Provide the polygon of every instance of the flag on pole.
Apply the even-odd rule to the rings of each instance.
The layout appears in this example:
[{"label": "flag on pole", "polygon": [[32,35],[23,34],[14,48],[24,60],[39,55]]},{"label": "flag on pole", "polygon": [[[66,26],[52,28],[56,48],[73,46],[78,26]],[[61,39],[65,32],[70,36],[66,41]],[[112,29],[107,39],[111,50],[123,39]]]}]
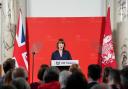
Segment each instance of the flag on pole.
[{"label": "flag on pole", "polygon": [[109,5],[107,12],[107,17],[105,19],[105,29],[103,29],[103,33],[100,34],[103,35],[101,40],[102,40],[101,46],[102,48],[101,47],[100,61],[99,60],[101,67],[102,65],[103,70],[105,67],[109,67],[116,68],[117,67],[117,63],[116,62],[114,50],[113,46],[112,35],[111,27],[110,14],[110,7]]},{"label": "flag on pole", "polygon": [[23,25],[23,22],[22,15],[21,11],[20,11],[18,19],[18,22],[16,32],[16,37],[14,43],[14,51],[13,56],[16,61],[16,67],[24,67],[27,71],[28,69],[28,62],[27,55],[26,40],[26,30]]}]

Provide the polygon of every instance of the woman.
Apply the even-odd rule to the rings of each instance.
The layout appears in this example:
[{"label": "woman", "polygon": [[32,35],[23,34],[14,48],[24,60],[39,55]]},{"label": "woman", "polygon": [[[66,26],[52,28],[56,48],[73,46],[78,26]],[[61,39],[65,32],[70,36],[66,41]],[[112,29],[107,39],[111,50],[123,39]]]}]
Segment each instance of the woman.
[{"label": "woman", "polygon": [[52,53],[52,55],[51,59],[54,60],[71,60],[72,58],[69,52],[70,51],[65,50],[65,43],[63,39],[59,39],[57,43],[57,50],[56,51]]}]

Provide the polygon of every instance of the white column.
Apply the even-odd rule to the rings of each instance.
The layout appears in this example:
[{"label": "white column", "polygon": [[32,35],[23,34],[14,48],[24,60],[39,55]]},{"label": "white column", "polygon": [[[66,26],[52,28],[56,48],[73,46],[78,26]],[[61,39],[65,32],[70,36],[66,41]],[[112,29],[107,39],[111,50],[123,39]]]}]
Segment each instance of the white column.
[{"label": "white column", "polygon": [[[2,19],[3,25],[2,25],[2,34],[4,35],[2,36],[2,59],[3,61],[7,58],[7,52],[9,50],[10,44],[9,44],[10,41],[6,40],[11,37],[10,36],[8,32],[9,32],[11,24],[10,25],[11,9],[10,9],[10,3],[9,3],[9,0],[5,0],[3,1],[3,17],[4,19]],[[10,0],[11,1],[11,0]],[[7,36],[8,36],[8,37]],[[10,40],[11,40],[11,39]]]},{"label": "white column", "polygon": [[118,43],[117,47],[117,51],[118,55],[116,56],[118,56],[119,68],[121,68],[126,65],[128,65],[128,34],[127,36],[128,32],[128,0],[117,0],[116,3],[117,8],[116,13],[117,11],[116,15],[117,25],[117,35],[118,33],[117,40],[117,45]]},{"label": "white column", "polygon": [[119,64],[120,69],[121,68],[126,65],[128,65],[128,34],[127,36],[128,32],[128,21],[126,22],[121,22],[119,25],[119,29],[118,27],[119,32],[118,39],[118,52]]},{"label": "white column", "polygon": [[[2,9],[1,11],[2,7],[2,0],[0,0],[0,50],[2,49],[2,47],[1,42],[2,44],[2,38],[1,40],[2,36]],[[0,65],[2,62],[1,57],[2,59],[2,51],[1,50],[0,52]]]},{"label": "white column", "polygon": [[13,42],[15,34],[16,27],[17,15],[16,17],[17,10],[16,12],[17,8],[17,5],[16,1],[18,0],[2,0],[2,20],[1,18],[2,22],[2,26],[1,33],[2,35],[1,36],[2,44],[1,42],[2,48],[1,46],[2,50],[1,57],[2,62],[3,62],[8,58],[12,57],[13,51]]},{"label": "white column", "polygon": [[117,7],[117,11],[115,12],[117,12],[116,16],[117,20],[117,22],[123,22],[128,20],[128,0],[116,0]]}]

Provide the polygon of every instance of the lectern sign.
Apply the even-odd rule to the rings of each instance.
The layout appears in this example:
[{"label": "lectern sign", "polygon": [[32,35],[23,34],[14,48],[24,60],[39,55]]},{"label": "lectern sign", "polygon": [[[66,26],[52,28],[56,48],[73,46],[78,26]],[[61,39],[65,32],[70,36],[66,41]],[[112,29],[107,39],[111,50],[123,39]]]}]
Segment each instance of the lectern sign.
[{"label": "lectern sign", "polygon": [[79,64],[79,61],[77,60],[51,60],[51,66],[71,66],[73,64]]}]

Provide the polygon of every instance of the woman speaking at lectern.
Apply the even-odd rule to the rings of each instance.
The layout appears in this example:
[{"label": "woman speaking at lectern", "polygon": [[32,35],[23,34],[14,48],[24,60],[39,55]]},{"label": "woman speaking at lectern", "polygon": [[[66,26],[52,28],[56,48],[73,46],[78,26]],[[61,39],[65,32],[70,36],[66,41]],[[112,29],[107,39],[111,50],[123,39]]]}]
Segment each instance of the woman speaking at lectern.
[{"label": "woman speaking at lectern", "polygon": [[69,51],[65,50],[65,43],[63,39],[59,39],[57,43],[57,50],[52,53],[52,55],[51,59],[54,60],[71,60],[72,58]]}]

